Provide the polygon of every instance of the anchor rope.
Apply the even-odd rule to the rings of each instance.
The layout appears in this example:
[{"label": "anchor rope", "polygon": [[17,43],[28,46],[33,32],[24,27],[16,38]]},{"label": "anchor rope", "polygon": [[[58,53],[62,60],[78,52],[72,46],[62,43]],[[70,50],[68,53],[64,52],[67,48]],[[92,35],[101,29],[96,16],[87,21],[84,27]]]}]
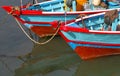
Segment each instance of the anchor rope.
[{"label": "anchor rope", "polygon": [[46,44],[52,40],[57,34],[59,32],[60,26],[61,21],[59,21],[58,26],[56,29],[56,32],[52,35],[54,36],[50,36],[52,37],[44,42],[39,42],[30,37],[30,36],[24,29],[18,20],[15,18],[16,21],[18,25],[25,35],[33,42],[37,44],[42,45]]}]

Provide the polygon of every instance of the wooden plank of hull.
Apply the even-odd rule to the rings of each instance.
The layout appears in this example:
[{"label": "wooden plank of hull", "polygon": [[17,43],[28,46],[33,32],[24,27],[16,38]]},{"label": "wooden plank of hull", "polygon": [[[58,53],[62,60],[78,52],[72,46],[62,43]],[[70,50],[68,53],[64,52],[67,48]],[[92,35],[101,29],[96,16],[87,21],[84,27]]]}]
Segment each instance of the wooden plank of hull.
[{"label": "wooden plank of hull", "polygon": [[53,27],[47,26],[33,26],[29,28],[36,34],[41,37],[49,36],[53,35],[56,31],[57,30],[53,29]]},{"label": "wooden plank of hull", "polygon": [[89,59],[103,56],[113,55],[120,54],[120,48],[99,48],[87,47],[83,46],[79,46],[75,48],[75,52],[82,58],[80,59]]}]

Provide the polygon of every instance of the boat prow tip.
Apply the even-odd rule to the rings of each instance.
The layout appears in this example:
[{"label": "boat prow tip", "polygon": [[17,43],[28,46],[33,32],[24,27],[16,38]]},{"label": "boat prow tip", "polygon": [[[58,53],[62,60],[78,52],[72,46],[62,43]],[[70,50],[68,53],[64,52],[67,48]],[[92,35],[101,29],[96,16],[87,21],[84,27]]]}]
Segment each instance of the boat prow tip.
[{"label": "boat prow tip", "polygon": [[9,13],[11,11],[12,7],[13,6],[1,6],[1,8],[2,8]]}]

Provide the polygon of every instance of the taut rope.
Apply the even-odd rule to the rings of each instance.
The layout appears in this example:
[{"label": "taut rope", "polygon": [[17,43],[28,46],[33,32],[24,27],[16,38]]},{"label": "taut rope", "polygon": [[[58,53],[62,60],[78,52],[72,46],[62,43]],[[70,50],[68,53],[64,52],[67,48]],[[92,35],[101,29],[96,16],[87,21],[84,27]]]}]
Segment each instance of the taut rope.
[{"label": "taut rope", "polygon": [[44,42],[41,42],[41,43],[35,40],[29,36],[29,35],[24,29],[17,19],[15,18],[16,21],[18,25],[25,35],[33,42],[37,44],[42,45],[46,44],[52,40],[57,34],[60,28],[60,24],[61,22],[58,23],[58,26],[55,33],[54,33],[52,37],[51,35],[51,38]]}]

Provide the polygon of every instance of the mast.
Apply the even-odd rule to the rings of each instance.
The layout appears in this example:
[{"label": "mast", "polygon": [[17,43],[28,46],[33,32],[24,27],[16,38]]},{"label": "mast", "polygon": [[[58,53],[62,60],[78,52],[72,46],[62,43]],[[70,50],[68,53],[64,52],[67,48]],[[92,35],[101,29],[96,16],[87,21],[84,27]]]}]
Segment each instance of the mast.
[{"label": "mast", "polygon": [[35,1],[33,0],[33,4],[35,4]]},{"label": "mast", "polygon": [[22,0],[20,0],[21,6],[22,8],[23,4]]},{"label": "mast", "polygon": [[33,4],[38,3],[38,0],[33,0]]}]

